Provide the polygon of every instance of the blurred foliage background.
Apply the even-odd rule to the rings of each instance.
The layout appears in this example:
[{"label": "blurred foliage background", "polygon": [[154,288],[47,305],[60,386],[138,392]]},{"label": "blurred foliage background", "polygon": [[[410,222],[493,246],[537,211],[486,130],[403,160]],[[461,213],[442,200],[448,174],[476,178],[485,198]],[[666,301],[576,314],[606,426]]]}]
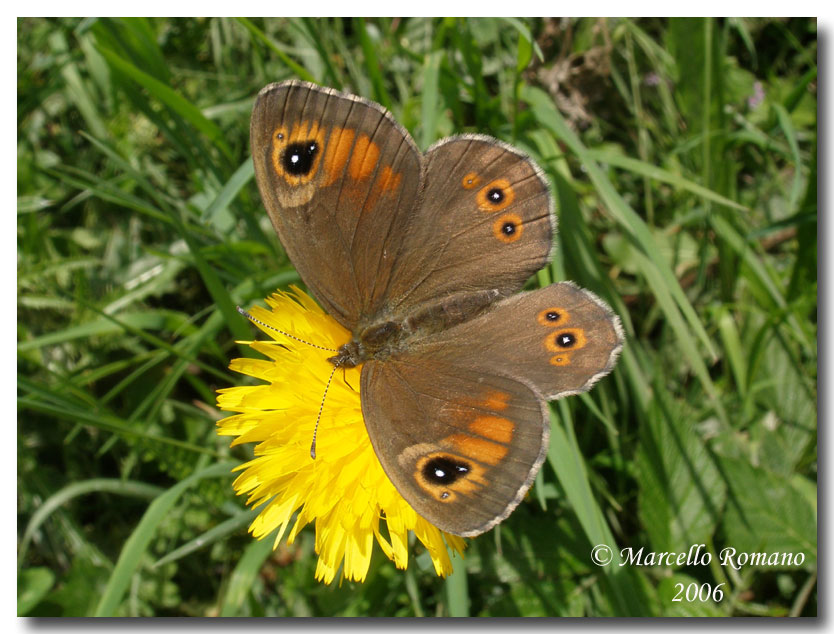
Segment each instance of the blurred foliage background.
[{"label": "blurred foliage background", "polygon": [[[18,295],[18,612],[30,615],[816,615],[817,343],[817,36],[815,19],[223,19],[20,19],[18,23]],[[251,327],[234,311],[299,280],[272,231],[256,190],[248,148],[249,116],[254,97],[265,84],[294,76],[370,97],[390,109],[423,149],[442,136],[469,130],[490,134],[523,148],[544,168],[555,189],[560,226],[555,260],[531,285],[569,278],[603,296],[622,317],[628,340],[617,369],[589,394],[554,402],[551,452],[527,501],[499,528],[473,541],[450,579],[438,579],[418,546],[407,572],[398,571],[377,551],[366,583],[322,586],[314,581],[313,531],[306,529],[293,547],[253,541],[245,532],[252,515],[232,493],[230,469],[252,453],[215,436],[215,390],[243,382],[226,369],[230,358],[249,353],[234,340],[253,338]],[[711,565],[621,566],[596,567],[589,553],[600,542],[619,549],[684,552],[697,543],[713,555]],[[802,565],[731,567],[718,559],[726,546],[741,552],[802,553]],[[721,589],[721,600],[685,600],[689,585]]]}]

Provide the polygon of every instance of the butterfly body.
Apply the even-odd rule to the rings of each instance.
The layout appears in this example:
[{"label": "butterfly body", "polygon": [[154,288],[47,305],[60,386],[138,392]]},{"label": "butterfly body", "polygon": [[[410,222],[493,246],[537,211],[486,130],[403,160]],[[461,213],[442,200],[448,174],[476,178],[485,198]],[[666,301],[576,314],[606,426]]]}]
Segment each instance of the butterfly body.
[{"label": "butterfly body", "polygon": [[453,326],[476,316],[491,306],[499,294],[497,290],[491,290],[459,293],[421,308],[400,321],[385,320],[359,329],[348,343],[344,344],[330,360],[337,367],[355,367],[366,361],[374,359],[383,360],[433,334],[444,331]]},{"label": "butterfly body", "polygon": [[601,300],[567,282],[519,294],[524,282],[550,259],[556,225],[548,183],[540,169],[523,153],[489,136],[465,135],[444,139],[421,154],[408,133],[378,104],[303,82],[274,83],[261,91],[252,114],[251,139],[257,182],[274,228],[303,280],[328,312],[353,334],[329,361],[338,367],[362,366],[360,392],[363,416],[373,447],[388,477],[414,509],[436,526],[458,535],[475,535],[492,527],[511,513],[533,481],[547,450],[549,427],[545,400],[584,391],[612,368],[623,341],[619,321]]}]

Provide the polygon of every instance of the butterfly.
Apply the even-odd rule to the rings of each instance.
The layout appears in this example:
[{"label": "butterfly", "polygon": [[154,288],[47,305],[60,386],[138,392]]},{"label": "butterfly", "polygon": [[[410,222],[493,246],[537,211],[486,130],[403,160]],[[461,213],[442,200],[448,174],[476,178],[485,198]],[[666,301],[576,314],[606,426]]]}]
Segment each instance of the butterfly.
[{"label": "butterfly", "polygon": [[422,154],[407,131],[378,103],[309,83],[294,80],[267,85],[259,94],[252,113],[250,133],[256,179],[266,210],[285,250],[307,287],[329,314],[353,334],[330,360],[337,367],[361,367],[360,398],[363,418],[375,452],[388,478],[415,511],[438,528],[465,537],[488,531],[512,512],[530,487],[546,455],[549,438],[548,400],[587,390],[612,369],[624,341],[619,319],[601,299],[567,281],[519,294],[526,280],[550,261],[556,224],[549,185],[541,169],[522,152],[496,139],[473,133],[442,139]]}]

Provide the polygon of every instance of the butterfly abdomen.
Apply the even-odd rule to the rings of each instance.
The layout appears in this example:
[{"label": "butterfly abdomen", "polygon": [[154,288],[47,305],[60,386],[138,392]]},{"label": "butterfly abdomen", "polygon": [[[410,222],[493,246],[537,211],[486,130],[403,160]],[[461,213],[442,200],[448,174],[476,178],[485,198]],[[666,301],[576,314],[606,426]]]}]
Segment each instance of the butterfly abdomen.
[{"label": "butterfly abdomen", "polygon": [[410,335],[418,337],[444,331],[453,326],[473,318],[483,312],[499,299],[500,295],[499,291],[495,289],[459,292],[423,306],[412,312],[403,322],[403,327]]},{"label": "butterfly abdomen", "polygon": [[340,348],[337,354],[329,359],[337,367],[355,367],[370,359],[384,360],[411,343],[425,338],[433,334],[442,332],[453,326],[480,315],[500,298],[499,290],[492,289],[476,291],[466,291],[454,294],[419,308],[401,321],[388,320],[361,327],[352,340]]}]

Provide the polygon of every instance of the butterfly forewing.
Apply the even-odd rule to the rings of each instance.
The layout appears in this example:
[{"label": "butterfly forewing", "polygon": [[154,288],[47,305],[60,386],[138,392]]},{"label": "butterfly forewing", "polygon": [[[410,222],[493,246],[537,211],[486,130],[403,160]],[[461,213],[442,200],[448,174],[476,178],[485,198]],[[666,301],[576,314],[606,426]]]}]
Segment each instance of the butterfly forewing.
[{"label": "butterfly forewing", "polygon": [[552,247],[555,224],[548,184],[541,170],[522,153],[491,138],[478,135],[465,135],[444,140],[431,148],[426,155],[425,184],[419,207],[415,212],[394,265],[386,300],[396,312],[407,313],[456,292],[493,289],[503,296],[519,290],[526,280],[546,263]]},{"label": "butterfly forewing", "polygon": [[305,283],[333,317],[353,332],[361,321],[370,321],[379,313],[393,268],[392,263],[401,246],[420,188],[422,158],[408,134],[378,104],[302,82],[293,81],[269,85],[260,92],[253,110],[250,133],[256,178],[264,203],[281,242]]}]

